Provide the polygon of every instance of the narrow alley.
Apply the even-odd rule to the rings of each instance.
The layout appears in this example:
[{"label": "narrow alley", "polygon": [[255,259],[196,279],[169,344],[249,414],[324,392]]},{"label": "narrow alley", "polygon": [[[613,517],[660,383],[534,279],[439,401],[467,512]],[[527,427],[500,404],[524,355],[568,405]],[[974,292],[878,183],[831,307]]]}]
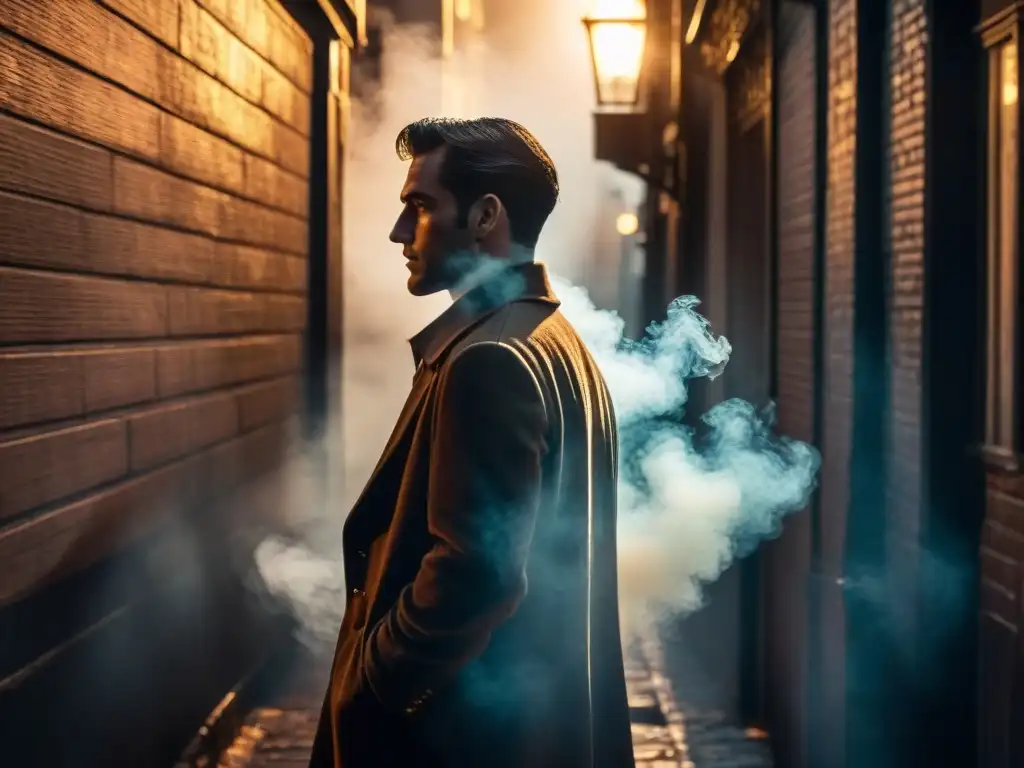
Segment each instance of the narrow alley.
[{"label": "narrow alley", "polygon": [[[722,713],[691,711],[677,701],[672,685],[660,668],[660,648],[653,642],[642,647],[636,646],[628,659],[627,680],[636,764],[637,768],[771,768],[772,762],[765,735],[753,729],[745,731],[729,724]],[[285,684],[263,693],[262,700],[235,720],[230,738],[213,735],[224,727],[214,719],[175,768],[305,768],[316,727],[326,670],[320,665],[300,660]]]},{"label": "narrow alley", "polygon": [[[622,535],[603,551],[621,609],[664,608],[660,639],[626,655],[637,768],[1021,768],[1024,764],[1024,272],[1021,263],[1024,0],[0,0],[0,728],[0,763],[21,768],[302,767],[327,674],[294,643],[293,618],[314,636],[338,634],[341,570],[391,549],[366,545],[343,557],[341,525],[378,461],[392,491],[407,495],[385,446],[417,369],[408,340],[452,302],[448,290],[414,295],[413,261],[393,236],[397,216],[414,231],[429,206],[411,209],[394,137],[414,119],[494,114],[527,127],[551,157],[541,185],[556,203],[541,234],[504,248],[550,267],[565,318],[585,305],[596,339],[631,365],[603,365],[618,438],[604,471],[617,522],[593,527],[589,493],[557,497],[587,500],[587,530]],[[434,168],[452,242],[468,242],[468,209],[484,200],[510,233],[512,216],[490,180],[471,189]],[[322,557],[271,578],[256,560],[261,543],[296,540]],[[696,307],[695,344],[662,331],[681,305]],[[366,542],[390,537],[391,501],[367,514]],[[728,360],[690,366],[709,329]],[[779,469],[797,446],[806,460],[798,483]],[[429,532],[421,498],[409,530]],[[522,160],[501,161],[509,186]],[[621,752],[629,754],[621,705]]]}]

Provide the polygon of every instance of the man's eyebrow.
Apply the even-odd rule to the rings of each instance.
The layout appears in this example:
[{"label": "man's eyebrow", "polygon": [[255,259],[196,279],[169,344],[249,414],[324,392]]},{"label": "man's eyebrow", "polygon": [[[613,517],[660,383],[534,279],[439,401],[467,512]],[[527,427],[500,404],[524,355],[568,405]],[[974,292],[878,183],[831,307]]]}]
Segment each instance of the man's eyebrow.
[{"label": "man's eyebrow", "polygon": [[412,191],[408,193],[403,193],[400,197],[400,201],[404,203],[409,202],[433,202],[433,198],[429,195],[418,191]]}]

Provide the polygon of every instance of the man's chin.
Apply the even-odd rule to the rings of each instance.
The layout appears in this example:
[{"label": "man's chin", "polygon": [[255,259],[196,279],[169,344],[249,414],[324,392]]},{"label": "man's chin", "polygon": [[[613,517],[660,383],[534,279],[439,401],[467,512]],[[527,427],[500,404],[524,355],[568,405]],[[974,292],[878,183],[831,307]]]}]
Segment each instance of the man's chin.
[{"label": "man's chin", "polygon": [[443,287],[436,285],[431,281],[426,280],[420,275],[414,273],[409,276],[407,283],[407,290],[413,296],[419,297],[431,295],[444,289]]}]

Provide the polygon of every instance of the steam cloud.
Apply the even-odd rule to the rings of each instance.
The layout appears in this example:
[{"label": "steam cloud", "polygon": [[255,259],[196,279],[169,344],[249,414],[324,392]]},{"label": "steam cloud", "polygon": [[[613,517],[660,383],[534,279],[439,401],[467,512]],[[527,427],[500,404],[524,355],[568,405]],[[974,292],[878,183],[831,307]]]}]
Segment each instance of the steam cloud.
[{"label": "steam cloud", "polygon": [[[397,249],[387,242],[406,168],[394,158],[393,139],[403,125],[426,115],[500,114],[519,121],[534,131],[554,159],[562,182],[562,198],[538,246],[539,258],[563,278],[553,280],[565,314],[584,339],[609,383],[619,422],[622,463],[619,488],[619,574],[624,633],[645,632],[659,617],[689,613],[700,605],[703,585],[715,579],[733,560],[780,530],[781,517],[804,506],[814,486],[820,456],[811,446],[773,436],[765,419],[748,403],[734,400],[719,404],[703,417],[708,433],[698,442],[681,423],[689,379],[721,375],[731,352],[729,342],[712,334],[691,296],[675,300],[664,323],[651,327],[640,342],[624,338],[625,321],[613,311],[598,309],[578,282],[587,274],[595,242],[600,195],[626,183],[591,160],[589,111],[592,91],[580,18],[587,9],[580,0],[551,5],[531,0],[521,7],[518,22],[529,23],[532,10],[544,16],[540,37],[518,35],[520,49],[480,43],[444,64],[433,56],[428,37],[413,28],[390,27],[384,40],[383,89],[354,104],[346,160],[345,315],[341,434],[329,434],[319,451],[301,453],[285,470],[283,500],[302,540],[270,537],[256,548],[257,569],[269,590],[289,601],[302,627],[302,639],[320,649],[334,642],[345,600],[340,555],[340,524],[373,467],[409,389],[413,365],[406,340],[445,308],[447,296],[414,299],[405,292],[406,272]],[[340,480],[325,495],[310,491],[310,455],[327,462]]]},{"label": "steam cloud", "polygon": [[697,299],[682,296],[669,307],[667,321],[651,326],[639,342],[623,339],[623,321],[613,312],[596,309],[583,290],[559,280],[554,286],[563,303],[563,312],[578,330],[606,378],[618,416],[621,462],[619,484],[619,562],[620,600],[625,633],[645,633],[664,615],[683,615],[701,606],[701,586],[717,578],[736,557],[779,532],[782,515],[805,506],[815,485],[820,455],[810,445],[772,435],[768,420],[749,403],[735,398],[716,405],[702,418],[709,430],[698,446],[691,431],[679,423],[687,397],[686,379],[721,375],[732,350],[728,340],[713,335],[705,319],[696,312]]}]

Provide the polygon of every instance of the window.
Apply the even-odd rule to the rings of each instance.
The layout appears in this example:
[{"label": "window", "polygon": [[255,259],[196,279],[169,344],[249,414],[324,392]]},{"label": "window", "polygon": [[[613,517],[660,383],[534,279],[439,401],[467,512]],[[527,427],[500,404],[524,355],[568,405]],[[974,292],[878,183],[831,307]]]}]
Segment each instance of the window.
[{"label": "window", "polygon": [[1007,465],[1014,465],[1018,447],[1018,422],[1016,386],[1018,360],[1019,236],[1019,151],[1018,44],[1016,35],[1012,34],[989,47],[989,102],[988,149],[986,305],[987,309],[987,380],[985,438],[989,455]]}]

